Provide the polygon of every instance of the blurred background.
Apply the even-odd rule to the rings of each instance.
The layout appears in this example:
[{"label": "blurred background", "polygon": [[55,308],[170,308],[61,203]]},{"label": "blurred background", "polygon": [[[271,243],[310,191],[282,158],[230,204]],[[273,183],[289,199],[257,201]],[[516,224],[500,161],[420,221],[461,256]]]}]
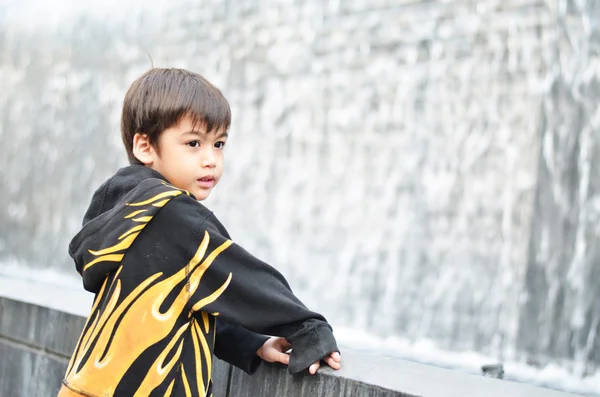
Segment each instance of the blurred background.
[{"label": "blurred background", "polygon": [[122,99],[132,81],[151,67],[183,67],[201,73],[221,89],[232,105],[233,116],[224,177],[206,204],[225,224],[236,242],[282,271],[305,304],[325,314],[343,345],[473,372],[483,364],[504,362],[507,378],[590,394],[600,391],[600,111],[600,2],[595,0],[128,0],[0,0],[0,203],[0,272],[5,277],[27,277],[58,284],[61,288],[82,288],[66,246],[78,230],[93,191],[120,167],[127,165],[119,128]]}]

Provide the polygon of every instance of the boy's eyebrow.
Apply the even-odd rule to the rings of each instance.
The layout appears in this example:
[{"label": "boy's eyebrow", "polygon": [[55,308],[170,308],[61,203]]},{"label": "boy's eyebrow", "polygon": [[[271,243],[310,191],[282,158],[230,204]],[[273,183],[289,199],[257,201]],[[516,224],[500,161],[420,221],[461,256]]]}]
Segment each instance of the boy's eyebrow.
[{"label": "boy's eyebrow", "polygon": [[193,135],[200,136],[201,134],[201,132],[197,130],[188,130],[190,131],[185,131],[180,135]]},{"label": "boy's eyebrow", "polygon": [[[203,131],[195,130],[190,130],[182,133],[182,135],[189,135],[202,136],[204,132]],[[228,138],[228,133],[225,131],[223,131],[216,136],[217,139],[222,138]]]}]

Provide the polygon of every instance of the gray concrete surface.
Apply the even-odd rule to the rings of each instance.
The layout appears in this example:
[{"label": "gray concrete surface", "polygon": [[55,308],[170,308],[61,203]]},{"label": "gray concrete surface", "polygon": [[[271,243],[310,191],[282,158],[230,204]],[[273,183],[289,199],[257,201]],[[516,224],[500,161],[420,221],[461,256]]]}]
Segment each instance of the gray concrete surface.
[{"label": "gray concrete surface", "polygon": [[0,397],[44,397],[56,396],[60,387],[68,362],[67,358],[50,354],[42,348],[35,348],[21,344],[8,341],[5,335],[0,335]]},{"label": "gray concrete surface", "polygon": [[322,369],[318,378],[309,375],[289,376],[283,366],[275,365],[263,365],[255,375],[249,376],[237,369],[233,369],[229,397],[261,396],[268,397],[342,396],[407,397],[461,397],[465,396],[498,397],[566,397],[574,394],[565,393],[502,380],[487,378],[397,359],[375,356],[344,349],[343,359],[344,367],[340,372],[329,369]]},{"label": "gray concrete surface", "polygon": [[[428,397],[480,396],[489,397],[566,397],[574,395],[510,382],[486,378],[415,363],[357,352],[343,348],[343,369],[339,371],[323,368],[317,376],[304,375],[290,376],[282,365],[264,364],[255,375],[249,376],[223,362],[217,361],[214,368],[215,397],[240,397],[253,396],[276,397],[300,397],[317,396]],[[57,393],[70,356],[84,324],[85,313],[68,313],[59,309],[81,305],[81,298],[75,303],[76,292],[46,285],[30,284],[22,280],[0,279],[0,397],[34,397],[52,396]],[[18,295],[27,296],[28,302],[20,300]],[[44,302],[51,302],[55,307],[48,307]],[[52,294],[51,298],[44,299],[45,294]]]}]

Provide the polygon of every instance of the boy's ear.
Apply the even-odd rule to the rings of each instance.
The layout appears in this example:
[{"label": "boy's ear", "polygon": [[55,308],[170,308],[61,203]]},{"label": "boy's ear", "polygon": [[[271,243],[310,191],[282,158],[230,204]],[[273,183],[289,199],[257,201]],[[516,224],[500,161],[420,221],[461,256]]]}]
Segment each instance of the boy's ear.
[{"label": "boy's ear", "polygon": [[147,135],[142,133],[135,133],[133,140],[133,153],[136,158],[146,166],[150,166],[154,162],[155,150],[153,146],[151,145]]}]

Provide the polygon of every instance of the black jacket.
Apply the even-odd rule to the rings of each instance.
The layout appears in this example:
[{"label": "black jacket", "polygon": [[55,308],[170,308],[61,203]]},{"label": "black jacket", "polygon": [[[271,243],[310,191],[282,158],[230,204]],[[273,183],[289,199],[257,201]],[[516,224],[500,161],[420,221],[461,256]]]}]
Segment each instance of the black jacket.
[{"label": "black jacket", "polygon": [[122,169],[98,189],[85,216],[83,229],[72,239],[69,249],[86,289],[96,294],[91,312],[70,362],[59,396],[79,395],[92,396],[207,396],[211,394],[212,353],[249,372],[254,371],[260,362],[254,354],[267,338],[256,333],[286,337],[293,347],[288,370],[293,373],[300,372],[319,359],[338,349],[330,326],[320,314],[308,310],[294,295],[285,279],[278,271],[254,257],[230,239],[226,230],[211,212],[187,192],[170,185],[159,173],[142,166],[130,166]]}]

